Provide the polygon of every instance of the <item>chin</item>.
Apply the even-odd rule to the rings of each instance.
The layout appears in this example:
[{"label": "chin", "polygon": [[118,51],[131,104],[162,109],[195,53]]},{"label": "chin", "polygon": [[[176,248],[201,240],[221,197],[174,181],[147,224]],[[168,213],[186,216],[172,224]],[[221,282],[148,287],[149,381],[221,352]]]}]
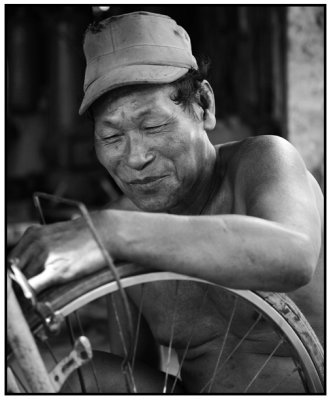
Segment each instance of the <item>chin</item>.
[{"label": "chin", "polygon": [[165,212],[172,208],[173,206],[172,202],[169,201],[169,199],[165,200],[166,199],[157,199],[153,198],[145,199],[132,199],[131,197],[132,202],[140,209],[143,211],[148,212],[161,212],[159,213]]}]

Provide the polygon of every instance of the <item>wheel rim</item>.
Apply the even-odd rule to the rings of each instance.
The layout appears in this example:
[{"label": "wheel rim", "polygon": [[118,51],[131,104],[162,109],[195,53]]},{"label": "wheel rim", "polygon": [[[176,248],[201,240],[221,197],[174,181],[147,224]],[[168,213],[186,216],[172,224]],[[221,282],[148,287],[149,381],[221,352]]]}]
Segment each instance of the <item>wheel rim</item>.
[{"label": "wheel rim", "polygon": [[[290,342],[298,357],[302,361],[301,366],[303,369],[306,382],[308,386],[309,392],[318,393],[323,392],[323,384],[314,364],[305,346],[298,338],[297,334],[287,321],[271,306],[260,296],[254,292],[225,288],[219,285],[197,278],[190,277],[180,274],[165,272],[149,272],[138,275],[121,278],[122,286],[126,288],[139,284],[159,281],[174,280],[188,280],[202,283],[206,283],[211,285],[220,287],[224,290],[235,294],[241,298],[247,300],[255,306],[268,318],[276,324],[285,335],[288,341]],[[64,317],[68,315],[94,300],[111,293],[117,291],[117,283],[113,281],[104,284],[97,288],[92,290],[69,303],[58,310]]]}]

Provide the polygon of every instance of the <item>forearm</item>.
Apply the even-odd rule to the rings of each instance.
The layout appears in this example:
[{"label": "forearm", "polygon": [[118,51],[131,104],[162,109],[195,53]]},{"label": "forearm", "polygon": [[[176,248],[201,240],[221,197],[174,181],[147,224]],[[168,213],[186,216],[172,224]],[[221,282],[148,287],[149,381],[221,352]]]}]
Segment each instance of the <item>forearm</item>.
[{"label": "forearm", "polygon": [[115,235],[116,246],[115,257],[157,269],[181,273],[213,281],[225,286],[240,289],[290,291],[308,282],[311,275],[311,266],[314,262],[307,239],[302,235],[273,222],[247,216],[230,215],[208,216],[178,216],[163,214],[117,212],[115,217],[116,223],[112,234],[111,221],[115,219],[111,210],[105,220],[104,226],[109,222],[109,234],[108,228],[104,228],[105,235]]}]

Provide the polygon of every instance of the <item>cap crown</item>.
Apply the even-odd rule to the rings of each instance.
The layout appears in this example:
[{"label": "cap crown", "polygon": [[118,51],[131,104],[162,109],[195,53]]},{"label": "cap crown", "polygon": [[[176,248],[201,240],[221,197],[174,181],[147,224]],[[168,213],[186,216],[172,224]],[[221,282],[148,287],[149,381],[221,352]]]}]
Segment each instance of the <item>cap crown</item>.
[{"label": "cap crown", "polygon": [[106,19],[100,22],[98,32],[89,31],[85,36],[84,49],[87,65],[84,86],[84,90],[97,79],[112,70],[131,65],[160,65],[187,68],[197,68],[196,61],[192,54],[190,38],[184,29],[178,25],[172,18],[159,14],[144,12],[135,12],[133,13],[120,15]]}]

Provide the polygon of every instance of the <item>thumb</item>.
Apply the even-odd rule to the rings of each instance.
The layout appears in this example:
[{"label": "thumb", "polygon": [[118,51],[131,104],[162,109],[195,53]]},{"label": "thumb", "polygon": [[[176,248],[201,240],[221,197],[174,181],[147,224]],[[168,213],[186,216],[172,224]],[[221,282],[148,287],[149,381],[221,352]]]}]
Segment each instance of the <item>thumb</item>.
[{"label": "thumb", "polygon": [[38,293],[42,291],[48,287],[58,283],[58,281],[54,275],[54,272],[47,269],[44,269],[40,274],[36,275],[29,279],[29,283],[36,293]]}]

